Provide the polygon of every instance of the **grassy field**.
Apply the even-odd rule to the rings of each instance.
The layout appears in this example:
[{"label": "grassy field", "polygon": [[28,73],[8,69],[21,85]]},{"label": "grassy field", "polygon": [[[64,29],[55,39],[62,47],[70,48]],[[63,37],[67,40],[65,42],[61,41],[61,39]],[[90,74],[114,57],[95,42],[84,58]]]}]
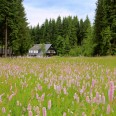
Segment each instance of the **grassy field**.
[{"label": "grassy field", "polygon": [[21,58],[5,59],[1,58],[0,61],[0,116],[116,116],[116,57],[103,57],[87,58],[83,57],[75,58],[66,58],[54,57],[52,58]]}]

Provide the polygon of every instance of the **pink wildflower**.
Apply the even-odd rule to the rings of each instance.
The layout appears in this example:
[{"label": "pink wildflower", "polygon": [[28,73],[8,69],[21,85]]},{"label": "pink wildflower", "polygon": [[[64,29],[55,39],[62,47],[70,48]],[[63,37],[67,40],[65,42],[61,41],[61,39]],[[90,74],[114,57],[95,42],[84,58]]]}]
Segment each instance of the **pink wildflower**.
[{"label": "pink wildflower", "polygon": [[82,112],[82,116],[86,116],[85,112]]},{"label": "pink wildflower", "polygon": [[42,87],[39,83],[37,86],[38,90],[40,90],[41,92],[42,88]]},{"label": "pink wildflower", "polygon": [[31,111],[32,108],[30,104],[28,104],[27,110],[30,111]]},{"label": "pink wildflower", "polygon": [[110,103],[109,105],[108,103],[107,109],[107,113],[108,115],[111,111]]},{"label": "pink wildflower", "polygon": [[41,101],[44,101],[45,93],[43,93],[41,97]]},{"label": "pink wildflower", "polygon": [[42,108],[43,116],[47,116],[46,109],[45,107]]},{"label": "pink wildflower", "polygon": [[86,96],[86,102],[89,103],[90,103],[90,99],[89,96]]},{"label": "pink wildflower", "polygon": [[102,103],[105,104],[105,97],[103,93],[102,94]]},{"label": "pink wildflower", "polygon": [[112,81],[110,81],[110,85],[108,93],[109,101],[112,102],[113,101],[114,93],[114,88],[115,88],[114,86],[114,82]]},{"label": "pink wildflower", "polygon": [[11,94],[8,98],[10,102],[13,96],[13,94]]},{"label": "pink wildflower", "polygon": [[66,88],[63,88],[63,91],[66,96],[68,94]]},{"label": "pink wildflower", "polygon": [[66,112],[65,113],[64,111],[63,116],[66,116]]},{"label": "pink wildflower", "polygon": [[96,103],[99,104],[99,92],[96,92]]},{"label": "pink wildflower", "polygon": [[97,99],[96,101],[96,97],[93,98],[93,103],[96,103]]},{"label": "pink wildflower", "polygon": [[8,98],[10,102],[11,101],[12,97],[16,95],[17,94],[13,92]]},{"label": "pink wildflower", "polygon": [[28,111],[28,116],[33,116],[33,115],[32,111]]},{"label": "pink wildflower", "polygon": [[102,97],[103,96],[99,95],[99,103],[103,102],[102,101]]},{"label": "pink wildflower", "polygon": [[74,101],[75,99],[78,103],[79,102],[79,98],[77,94],[75,93],[73,97],[74,97]]},{"label": "pink wildflower", "polygon": [[39,97],[39,96],[36,92],[36,98],[38,101]]},{"label": "pink wildflower", "polygon": [[6,111],[5,107],[3,107],[2,110],[3,113],[7,112]]},{"label": "pink wildflower", "polygon": [[51,107],[51,100],[49,100],[48,103],[48,108],[50,111]]},{"label": "pink wildflower", "polygon": [[92,82],[92,87],[94,87],[96,82],[97,81],[93,79]]}]

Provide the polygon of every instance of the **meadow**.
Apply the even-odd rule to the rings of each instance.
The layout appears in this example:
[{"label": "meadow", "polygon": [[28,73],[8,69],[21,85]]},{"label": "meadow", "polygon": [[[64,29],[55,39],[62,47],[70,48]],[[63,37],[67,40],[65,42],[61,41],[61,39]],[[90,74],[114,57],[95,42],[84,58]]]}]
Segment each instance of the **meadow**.
[{"label": "meadow", "polygon": [[52,58],[0,58],[0,116],[116,116],[116,57],[104,57],[86,58],[82,57],[76,58],[71,58],[69,57],[67,58],[54,57]]}]

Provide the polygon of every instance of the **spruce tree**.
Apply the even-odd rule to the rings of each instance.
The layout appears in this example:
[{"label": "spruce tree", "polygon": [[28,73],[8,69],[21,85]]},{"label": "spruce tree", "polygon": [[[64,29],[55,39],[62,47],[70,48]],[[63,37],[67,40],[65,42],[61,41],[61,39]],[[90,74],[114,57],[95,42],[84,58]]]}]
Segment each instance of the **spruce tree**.
[{"label": "spruce tree", "polygon": [[12,48],[13,53],[16,55],[22,55],[26,53],[27,53],[28,50],[30,46],[30,35],[29,30],[27,25],[29,24],[26,23],[26,19],[23,5],[22,4],[22,0],[14,0],[10,1],[6,0],[0,0],[0,21],[2,25],[3,30],[2,31],[3,38],[6,38],[3,43],[5,47],[5,56],[7,56],[7,48]]},{"label": "spruce tree", "polygon": [[95,18],[94,35],[95,33],[94,41],[96,44],[96,45],[95,49],[94,54],[103,55],[111,55],[116,54],[116,1],[114,0],[98,0],[97,5]]}]

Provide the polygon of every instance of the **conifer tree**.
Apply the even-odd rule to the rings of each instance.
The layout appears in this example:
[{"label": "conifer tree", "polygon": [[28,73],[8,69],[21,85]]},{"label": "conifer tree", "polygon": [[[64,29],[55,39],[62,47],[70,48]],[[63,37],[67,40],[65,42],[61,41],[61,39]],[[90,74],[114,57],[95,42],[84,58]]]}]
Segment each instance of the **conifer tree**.
[{"label": "conifer tree", "polygon": [[7,37],[7,39],[5,39],[3,44],[5,45],[5,56],[7,56],[7,48],[12,48],[13,53],[16,55],[22,55],[26,53],[27,53],[28,49],[30,45],[30,35],[26,20],[24,8],[22,4],[22,0],[11,0],[13,1],[5,0],[0,0],[0,20],[2,24],[3,28],[2,32],[3,36],[3,38]]},{"label": "conifer tree", "polygon": [[116,54],[116,1],[114,0],[98,0],[97,5],[95,18],[94,35],[95,33],[94,41],[96,44],[96,45],[95,49],[94,54],[103,55],[111,55]]}]

